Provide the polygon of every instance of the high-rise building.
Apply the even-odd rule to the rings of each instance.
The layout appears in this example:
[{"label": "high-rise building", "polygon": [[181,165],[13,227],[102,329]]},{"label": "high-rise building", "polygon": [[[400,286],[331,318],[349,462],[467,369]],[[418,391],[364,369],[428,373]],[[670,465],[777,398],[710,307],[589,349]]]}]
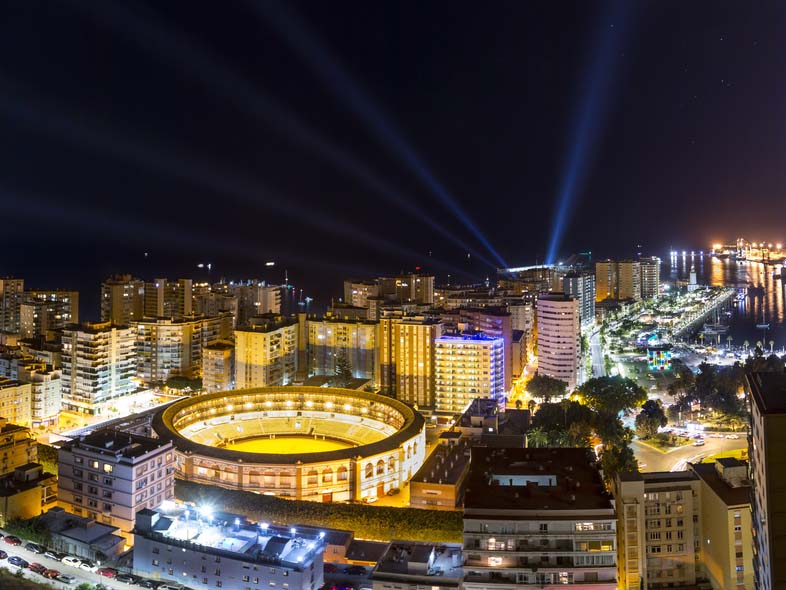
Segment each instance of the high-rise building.
[{"label": "high-rise building", "polygon": [[641,266],[639,261],[629,260],[616,261],[606,260],[596,262],[595,270],[596,282],[596,301],[602,301],[609,298],[615,299],[639,301],[642,297],[641,274]]},{"label": "high-rise building", "polygon": [[660,293],[660,258],[654,256],[652,257],[643,257],[639,259],[641,276],[641,296],[644,300],[658,297]]},{"label": "high-rise building", "polygon": [[137,374],[146,384],[165,383],[169,377],[178,376],[189,378],[199,378],[202,373],[202,349],[206,344],[230,337],[232,317],[226,312],[220,316],[210,317],[201,317],[191,316],[174,319],[168,318],[148,318],[135,322],[136,336],[135,346],[137,362]]},{"label": "high-rise building", "polygon": [[20,329],[20,306],[23,299],[24,285],[24,279],[5,277],[0,279],[0,332],[15,333],[19,333]]},{"label": "high-rise building", "polygon": [[17,425],[28,427],[32,424],[31,404],[32,394],[32,388],[31,384],[0,377],[0,416]]},{"label": "high-rise building", "polygon": [[693,586],[701,576],[701,522],[700,483],[691,471],[678,472],[622,473],[616,478],[614,494],[618,519],[618,572],[620,587],[624,590],[635,590]]},{"label": "high-rise building", "polygon": [[135,515],[143,509],[158,506],[163,502],[174,498],[174,450],[172,443],[111,429],[102,429],[64,443],[58,451],[58,470],[59,486],[58,505],[70,513],[91,518],[100,523],[120,528],[129,544],[133,544],[133,531]]},{"label": "high-rise building", "polygon": [[689,468],[700,480],[701,514],[701,553],[704,576],[709,579],[713,588],[744,590],[754,590],[752,522],[751,517],[751,487],[748,478],[748,463],[732,458],[721,458],[712,463],[689,464]]},{"label": "high-rise building", "polygon": [[25,292],[20,308],[20,337],[27,339],[41,336],[51,340],[50,336],[54,331],[59,330],[72,323],[79,323],[79,293],[75,291],[52,290],[48,291],[36,290]]},{"label": "high-rise building", "polygon": [[418,273],[406,274],[393,277],[380,277],[378,280],[380,287],[380,295],[384,296],[392,302],[401,304],[410,303],[433,305],[434,301],[434,276]]},{"label": "high-rise building", "polygon": [[343,356],[348,363],[355,378],[366,379],[374,379],[377,329],[377,322],[357,319],[346,319],[330,316],[320,319],[308,319],[308,333],[307,337],[308,347],[308,374],[313,375],[336,375],[336,361]]},{"label": "high-rise building", "polygon": [[105,280],[101,286],[101,322],[109,322],[117,326],[128,326],[133,321],[142,319],[144,312],[145,295],[144,282],[129,275],[117,275]]},{"label": "high-rise building", "polygon": [[202,352],[202,372],[203,388],[206,393],[213,393],[217,391],[225,391],[234,389],[234,346],[230,341],[220,340],[204,346]]},{"label": "high-rise building", "polygon": [[192,292],[192,279],[178,279],[177,283],[164,278],[158,278],[151,282],[146,282],[144,286],[144,316],[154,318],[162,317],[177,318],[188,316],[192,314],[193,297]]},{"label": "high-rise building", "polygon": [[786,373],[747,373],[746,380],[750,400],[751,422],[749,445],[750,470],[752,489],[752,522],[754,537],[754,582],[756,590],[773,590],[786,588],[786,454],[783,450],[786,446]]},{"label": "high-rise building", "polygon": [[61,371],[36,360],[27,360],[19,364],[18,375],[20,382],[30,384],[31,390],[31,423],[32,427],[51,425],[57,425],[62,405],[62,378]]},{"label": "high-rise building", "polygon": [[574,271],[570,271],[562,277],[562,286],[561,290],[566,294],[575,298],[579,303],[579,310],[581,326],[585,328],[594,324],[595,318],[595,302],[596,296],[595,283],[596,279],[595,275],[589,272]]},{"label": "high-rise building", "polygon": [[505,349],[503,337],[486,335],[481,332],[466,332],[458,334],[444,334],[435,340],[435,411],[460,415],[475,398],[489,398],[501,401],[505,396]]},{"label": "high-rise building", "polygon": [[133,393],[137,389],[133,379],[136,372],[135,331],[132,327],[114,326],[109,322],[69,325],[63,330],[62,373],[63,409],[89,414],[99,414],[105,410],[105,405],[113,400]]},{"label": "high-rise building", "polygon": [[558,379],[566,383],[570,392],[576,387],[580,357],[580,316],[578,300],[563,293],[556,293],[541,294],[538,299],[537,315],[538,373]]},{"label": "high-rise building", "polygon": [[504,350],[504,391],[510,391],[512,384],[513,355],[512,338],[512,314],[503,307],[492,306],[476,308],[458,308],[458,322],[465,325],[460,327],[461,330],[478,331],[488,336],[498,337],[503,340]]},{"label": "high-rise building", "polygon": [[353,306],[363,308],[368,307],[368,299],[371,297],[378,297],[380,294],[380,287],[378,282],[374,280],[356,280],[350,279],[344,281],[344,302]]},{"label": "high-rise building", "polygon": [[535,587],[616,590],[616,518],[613,499],[604,490],[601,476],[591,450],[574,448],[507,448],[473,447],[465,494],[463,524],[465,571],[463,586],[464,590],[485,590]]},{"label": "high-rise building", "polygon": [[251,318],[248,326],[235,330],[235,388],[240,389],[266,386],[287,385],[294,380],[297,368],[298,352],[298,323],[297,318],[271,314],[267,314]]},{"label": "high-rise building", "polygon": [[263,281],[250,280],[244,282],[232,283],[228,285],[223,285],[228,293],[237,298],[236,326],[246,326],[253,317],[266,314],[282,314],[282,293],[286,286],[276,285],[271,285]]},{"label": "high-rise building", "polygon": [[422,407],[433,407],[435,402],[434,391],[434,342],[442,333],[442,325],[439,319],[422,316],[408,316],[398,312],[389,314],[380,319],[377,356],[378,376],[377,381],[384,392],[394,395],[399,400]]}]

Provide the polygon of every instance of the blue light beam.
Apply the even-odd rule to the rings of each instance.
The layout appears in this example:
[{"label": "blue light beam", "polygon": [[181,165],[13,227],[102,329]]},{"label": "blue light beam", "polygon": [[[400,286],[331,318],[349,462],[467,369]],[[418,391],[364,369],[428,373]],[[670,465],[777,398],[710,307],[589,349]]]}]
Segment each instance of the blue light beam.
[{"label": "blue light beam", "polygon": [[252,2],[248,4],[260,15],[273,22],[284,38],[335,96],[347,102],[353,110],[374,132],[381,145],[403,161],[430,191],[475,237],[486,249],[502,268],[508,265],[456,199],[430,171],[424,162],[378,107],[368,98],[359,85],[344,69],[337,58],[309,32],[301,21],[280,2]]},{"label": "blue light beam", "polygon": [[563,167],[551,235],[546,257],[546,264],[553,264],[557,259],[563,236],[569,224],[572,206],[585,187],[598,145],[602,140],[612,100],[611,84],[617,77],[625,33],[624,1],[617,1],[604,18],[595,35],[593,45],[596,49],[589,67],[585,71],[580,93],[584,95],[584,100],[577,111],[567,158]]},{"label": "blue light beam", "polygon": [[424,215],[419,207],[386,182],[353,154],[314,130],[292,111],[244,79],[242,75],[235,73],[230,65],[207,50],[194,44],[186,35],[161,25],[131,10],[128,6],[107,2],[88,5],[74,3],[75,8],[83,10],[88,17],[95,19],[103,26],[109,26],[137,44],[139,48],[158,59],[163,58],[179,71],[186,70],[207,89],[254,118],[272,126],[290,143],[307,149],[361,182],[391,204],[406,212],[441,236],[493,268],[493,263],[472,248],[458,236],[434,220]]}]

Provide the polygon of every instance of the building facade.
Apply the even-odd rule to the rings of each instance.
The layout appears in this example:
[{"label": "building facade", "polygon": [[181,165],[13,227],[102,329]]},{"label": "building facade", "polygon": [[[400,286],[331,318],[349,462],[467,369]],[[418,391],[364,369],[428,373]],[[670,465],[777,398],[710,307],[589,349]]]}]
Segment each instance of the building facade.
[{"label": "building facade", "polygon": [[336,361],[342,356],[348,361],[353,377],[364,379],[375,379],[375,366],[377,327],[377,322],[366,320],[354,320],[328,316],[321,319],[308,319],[307,333],[308,353],[307,365],[309,375],[336,375]]},{"label": "building facade", "polygon": [[158,278],[144,284],[144,316],[152,318],[181,318],[192,314],[193,299],[191,279],[179,279],[175,282],[164,278]]},{"label": "building facade", "polygon": [[654,256],[652,257],[643,257],[639,259],[641,276],[641,296],[644,300],[658,297],[660,293],[660,258]]},{"label": "building facade", "polygon": [[105,405],[113,400],[133,393],[137,389],[133,379],[136,372],[135,331],[132,327],[114,326],[108,321],[94,324],[70,325],[63,330],[62,343],[62,382],[63,408],[72,411],[89,414],[102,413]]},{"label": "building facade", "polygon": [[202,370],[203,388],[206,393],[210,393],[218,391],[225,391],[234,389],[234,345],[231,341],[222,340],[205,345],[202,352]]},{"label": "building facade", "polygon": [[174,450],[171,443],[152,438],[107,429],[103,429],[65,443],[58,450],[59,506],[73,514],[90,518],[102,524],[119,528],[130,544],[134,542],[131,533],[136,515],[142,509],[157,506],[163,502],[174,498]]},{"label": "building facade", "polygon": [[489,336],[480,332],[456,334],[445,334],[435,340],[435,411],[460,415],[475,398],[489,398],[503,402],[505,398],[505,353],[504,340],[500,337]]},{"label": "building facade", "polygon": [[51,340],[53,332],[73,323],[79,323],[79,293],[75,291],[53,290],[47,291],[45,290],[25,291],[23,301],[20,306],[20,337],[27,339],[41,337]]},{"label": "building facade", "polygon": [[566,383],[570,392],[577,386],[581,340],[579,303],[577,299],[563,293],[549,293],[539,295],[537,313],[538,373],[558,379]]},{"label": "building facade", "polygon": [[24,286],[24,280],[10,277],[0,278],[0,332],[4,332],[16,334],[20,332],[20,306],[23,300]]},{"label": "building facade", "polygon": [[616,590],[617,522],[612,498],[604,490],[601,476],[589,449],[501,449],[473,447],[464,506],[464,590],[479,590],[537,588],[570,588],[590,590]]},{"label": "building facade", "polygon": [[101,321],[110,323],[117,326],[128,326],[133,321],[142,319],[144,312],[144,302],[145,285],[142,280],[134,278],[130,275],[119,275],[108,278],[101,285]]},{"label": "building facade", "polygon": [[0,416],[12,423],[28,427],[32,425],[32,387],[30,383],[23,383],[19,381],[0,377]]},{"label": "building facade", "polygon": [[235,331],[235,385],[238,389],[289,384],[295,379],[298,357],[298,319],[272,314],[268,314],[252,318],[248,326]]},{"label": "building facade", "polygon": [[595,318],[595,310],[596,288],[595,284],[596,278],[594,274],[588,272],[570,271],[562,277],[562,291],[566,294],[575,298],[579,303],[579,310],[581,326],[585,328],[594,324]]}]

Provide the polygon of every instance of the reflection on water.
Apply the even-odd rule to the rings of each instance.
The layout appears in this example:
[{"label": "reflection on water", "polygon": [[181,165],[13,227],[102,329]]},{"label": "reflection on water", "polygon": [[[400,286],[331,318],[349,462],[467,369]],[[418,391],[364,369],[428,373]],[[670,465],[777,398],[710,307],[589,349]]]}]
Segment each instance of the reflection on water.
[{"label": "reflection on water", "polygon": [[[774,341],[774,347],[779,348],[786,346],[786,329],[784,303],[784,284],[780,277],[783,269],[781,265],[766,265],[756,262],[740,262],[729,259],[720,259],[705,255],[681,255],[663,259],[662,278],[671,281],[689,281],[691,266],[695,268],[698,283],[716,286],[729,286],[747,289],[747,296],[736,304],[730,319],[732,344],[738,346],[747,340],[752,347],[759,340],[769,349],[770,341]],[[769,330],[758,329],[756,324],[769,323]]]}]

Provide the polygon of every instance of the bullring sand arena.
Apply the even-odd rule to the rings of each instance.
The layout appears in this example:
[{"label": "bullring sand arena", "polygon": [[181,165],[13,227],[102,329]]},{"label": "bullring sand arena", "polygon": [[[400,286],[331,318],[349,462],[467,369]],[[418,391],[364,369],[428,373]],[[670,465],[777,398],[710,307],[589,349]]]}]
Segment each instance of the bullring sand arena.
[{"label": "bullring sand arena", "polygon": [[314,387],[271,387],[221,392],[181,400],[158,413],[152,424],[159,438],[172,441],[176,449],[177,476],[182,479],[270,495],[324,502],[370,499],[402,487],[420,467],[425,457],[425,426],[423,418],[409,406],[391,398],[354,390]]}]

